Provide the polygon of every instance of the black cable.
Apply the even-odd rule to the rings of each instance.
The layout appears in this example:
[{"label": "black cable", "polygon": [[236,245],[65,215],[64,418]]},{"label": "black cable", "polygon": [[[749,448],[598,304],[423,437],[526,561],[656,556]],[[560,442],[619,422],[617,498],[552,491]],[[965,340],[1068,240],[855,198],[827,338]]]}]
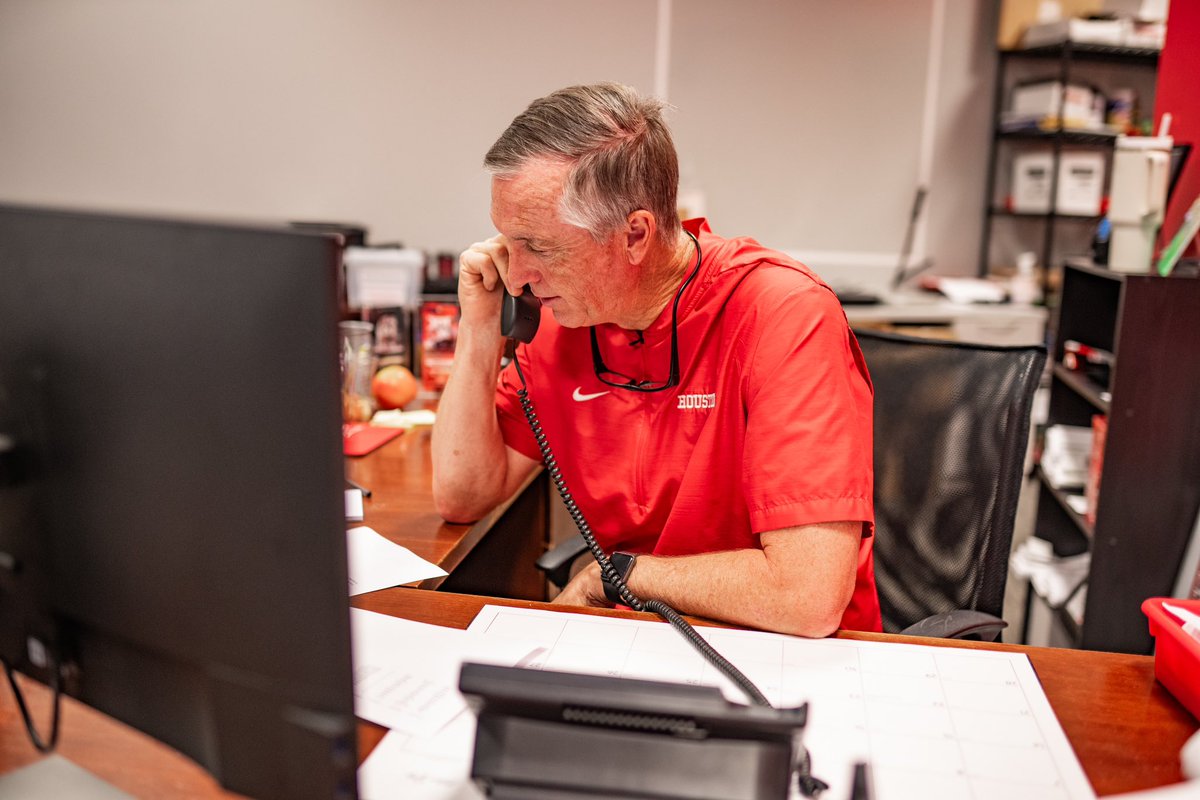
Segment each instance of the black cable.
[{"label": "black cable", "polygon": [[800,745],[797,761],[794,767],[796,776],[797,787],[803,796],[811,798],[817,798],[830,787],[827,783],[811,774],[811,756],[806,747]]},{"label": "black cable", "polygon": [[4,659],[3,664],[6,675],[16,700],[28,734],[33,744],[38,751],[44,753],[49,753],[56,747],[60,728],[59,722],[60,718],[62,690],[59,674],[59,665],[56,659],[51,670],[51,687],[53,691],[51,727],[49,741],[43,741],[36,729],[22,692],[16,681],[14,671],[10,663]]}]

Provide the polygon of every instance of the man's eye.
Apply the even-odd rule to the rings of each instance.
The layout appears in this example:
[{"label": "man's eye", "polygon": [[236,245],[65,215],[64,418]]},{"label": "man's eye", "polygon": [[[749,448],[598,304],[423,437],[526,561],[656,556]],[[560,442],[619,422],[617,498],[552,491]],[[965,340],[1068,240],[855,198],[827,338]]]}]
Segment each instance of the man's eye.
[{"label": "man's eye", "polygon": [[528,252],[534,255],[544,255],[546,251],[536,248],[528,243],[525,243],[525,246]]}]

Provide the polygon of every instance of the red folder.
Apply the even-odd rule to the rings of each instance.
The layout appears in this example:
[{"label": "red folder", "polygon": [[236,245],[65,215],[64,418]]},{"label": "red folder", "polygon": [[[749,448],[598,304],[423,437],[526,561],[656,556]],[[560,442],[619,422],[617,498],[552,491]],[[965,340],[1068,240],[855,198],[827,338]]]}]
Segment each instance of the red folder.
[{"label": "red folder", "polygon": [[345,456],[362,456],[369,453],[402,434],[404,429],[398,428],[376,427],[366,423],[343,424],[343,451]]}]

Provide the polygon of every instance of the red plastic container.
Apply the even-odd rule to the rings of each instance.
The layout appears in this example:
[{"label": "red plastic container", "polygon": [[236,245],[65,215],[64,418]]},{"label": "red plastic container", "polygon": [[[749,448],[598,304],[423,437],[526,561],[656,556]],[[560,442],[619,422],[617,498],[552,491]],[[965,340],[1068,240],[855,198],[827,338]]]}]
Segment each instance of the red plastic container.
[{"label": "red plastic container", "polygon": [[1142,608],[1149,621],[1150,634],[1156,638],[1155,667],[1155,676],[1193,715],[1200,719],[1200,642],[1182,630],[1183,624],[1172,614],[1162,607],[1164,602],[1186,609],[1200,616],[1200,600],[1179,600],[1168,598],[1151,598],[1143,601]]}]

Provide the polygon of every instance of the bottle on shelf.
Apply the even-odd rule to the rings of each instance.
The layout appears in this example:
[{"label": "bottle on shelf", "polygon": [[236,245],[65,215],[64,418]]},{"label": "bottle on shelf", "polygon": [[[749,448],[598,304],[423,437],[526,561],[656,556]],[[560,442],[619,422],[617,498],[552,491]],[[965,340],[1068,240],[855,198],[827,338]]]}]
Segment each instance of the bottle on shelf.
[{"label": "bottle on shelf", "polygon": [[1012,303],[1022,305],[1032,305],[1040,300],[1040,292],[1038,280],[1035,272],[1036,264],[1036,253],[1027,250],[1019,255],[1017,261],[1016,274],[1010,279],[1009,296]]},{"label": "bottle on shelf", "polygon": [[1112,228],[1111,222],[1107,217],[1103,217],[1098,224],[1094,234],[1091,249],[1092,260],[1096,265],[1103,266],[1108,265],[1109,245]]}]

